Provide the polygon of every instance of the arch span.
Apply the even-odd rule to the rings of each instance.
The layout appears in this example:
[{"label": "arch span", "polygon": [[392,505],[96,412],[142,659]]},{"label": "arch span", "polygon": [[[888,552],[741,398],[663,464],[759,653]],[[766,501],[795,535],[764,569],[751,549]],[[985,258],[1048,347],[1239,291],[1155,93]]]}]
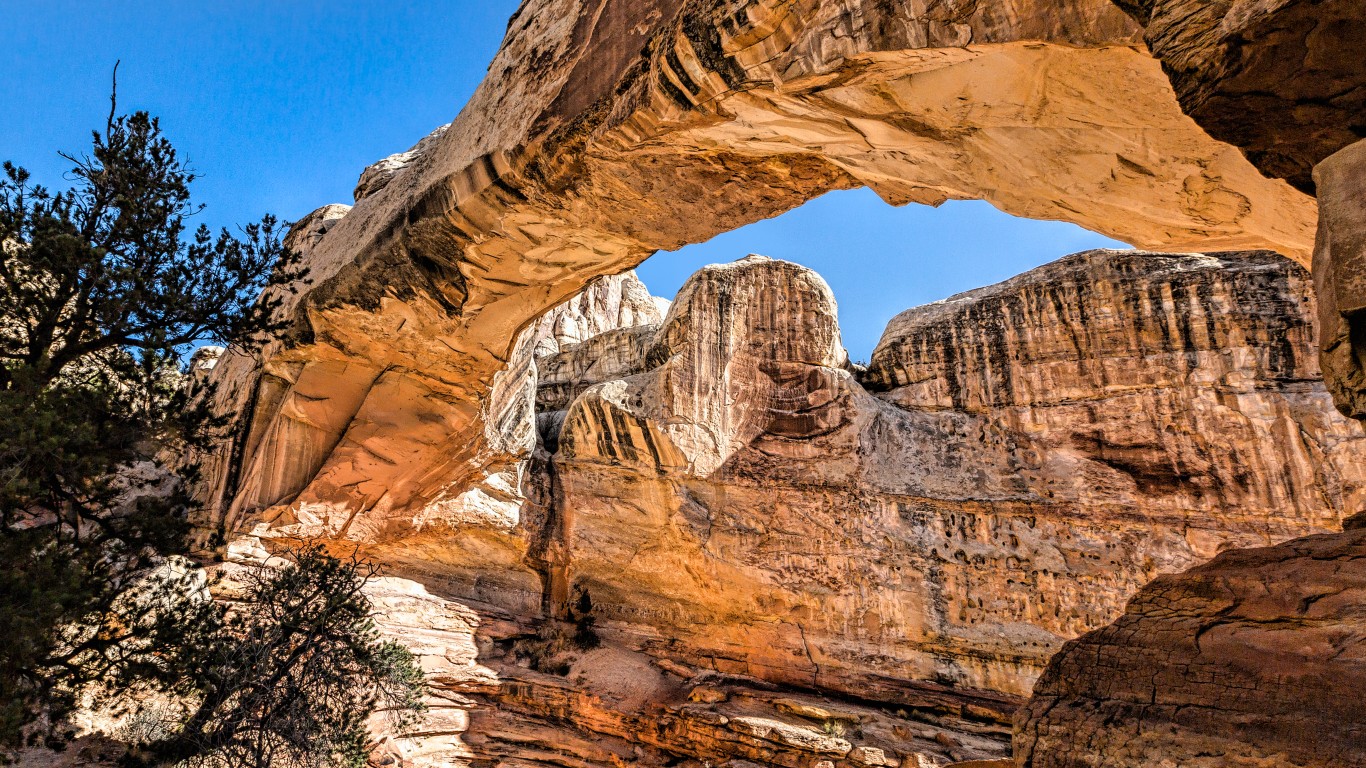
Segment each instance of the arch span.
[{"label": "arch span", "polygon": [[[252,519],[307,522],[335,534],[370,540],[405,535],[437,501],[479,489],[496,505],[509,491],[508,470],[534,439],[521,425],[527,406],[527,324],[599,275],[621,272],[662,248],[675,248],[786,210],[828,190],[866,185],[893,204],[979,197],[1017,215],[1071,221],[1142,247],[1176,250],[1269,247],[1304,263],[1312,243],[1315,203],[1283,182],[1262,177],[1237,150],[1213,140],[1182,113],[1166,77],[1141,44],[1142,29],[1109,0],[975,2],[971,0],[528,0],[518,12],[480,90],[446,131],[380,170],[350,211],[330,206],[301,223],[294,241],[307,252],[315,284],[290,305],[296,322],[290,339],[266,351],[264,364],[229,356],[217,370],[224,407],[251,414],[233,451],[225,451],[207,476],[221,525]],[[318,379],[340,384],[348,396],[334,399],[309,389]],[[272,452],[285,436],[308,451]]]}]

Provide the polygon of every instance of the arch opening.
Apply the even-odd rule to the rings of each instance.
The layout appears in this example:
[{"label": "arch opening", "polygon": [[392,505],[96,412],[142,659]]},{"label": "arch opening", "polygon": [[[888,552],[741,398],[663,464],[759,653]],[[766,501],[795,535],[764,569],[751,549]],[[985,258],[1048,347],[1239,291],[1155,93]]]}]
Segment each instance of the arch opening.
[{"label": "arch opening", "polygon": [[829,192],[775,217],[755,222],[677,250],[657,252],[634,270],[651,293],[672,300],[685,281],[706,264],[731,262],[751,252],[797,263],[814,270],[830,284],[838,304],[842,339],[852,361],[866,363],[891,319],[904,310],[996,283],[1071,254],[1093,249],[1127,249],[1133,246],[1066,222],[1029,219],[1005,213],[984,201],[947,201],[937,207],[913,204],[892,207],[867,188]]}]

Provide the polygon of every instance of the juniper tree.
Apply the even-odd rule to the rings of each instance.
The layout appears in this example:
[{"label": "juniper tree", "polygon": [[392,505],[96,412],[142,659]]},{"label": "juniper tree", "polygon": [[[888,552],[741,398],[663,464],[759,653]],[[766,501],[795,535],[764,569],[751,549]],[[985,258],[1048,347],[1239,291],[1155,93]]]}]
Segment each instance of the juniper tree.
[{"label": "juniper tree", "polygon": [[87,155],[61,155],[72,163],[69,188],[57,193],[31,182],[29,173],[6,161],[0,181],[0,639],[0,746],[13,746],[39,713],[56,724],[84,685],[114,675],[127,660],[124,649],[151,628],[117,599],[142,572],[168,554],[183,551],[191,502],[182,490],[195,473],[193,465],[182,462],[169,480],[159,457],[204,445],[222,422],[209,414],[203,392],[192,392],[180,374],[181,362],[193,347],[207,342],[251,347],[280,330],[276,314],[286,292],[304,276],[298,257],[282,245],[283,226],[270,215],[233,233],[190,227],[192,174],[147,112],[118,116],[112,97],[110,114]]},{"label": "juniper tree", "polygon": [[363,768],[367,757],[367,718],[379,707],[389,714],[392,727],[401,730],[423,711],[424,676],[410,653],[396,642],[382,640],[372,619],[373,606],[361,590],[379,571],[373,563],[356,556],[334,557],[316,542],[294,549],[288,565],[251,568],[238,577],[243,586],[234,603],[204,603],[169,630],[187,649],[173,661],[174,688],[169,689],[184,706],[163,726],[167,735],[146,745],[150,762],[200,768],[280,768],[336,766]]}]

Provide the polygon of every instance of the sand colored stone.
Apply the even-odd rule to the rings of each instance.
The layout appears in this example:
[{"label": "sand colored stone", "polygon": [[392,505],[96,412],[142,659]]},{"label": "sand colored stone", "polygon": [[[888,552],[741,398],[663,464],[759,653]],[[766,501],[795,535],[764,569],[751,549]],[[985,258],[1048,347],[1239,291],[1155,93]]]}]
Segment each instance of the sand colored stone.
[{"label": "sand colored stone", "polygon": [[[213,510],[207,529],[295,519],[358,541],[406,536],[448,516],[447,501],[468,492],[499,498],[527,435],[504,432],[522,407],[516,361],[526,360],[521,331],[597,276],[626,270],[660,248],[675,248],[786,210],[828,190],[867,185],[893,204],[981,197],[1014,214],[1071,221],[1139,245],[1160,248],[1268,247],[1307,262],[1314,220],[1314,202],[1284,183],[1263,178],[1235,149],[1211,140],[1181,112],[1166,76],[1142,47],[1140,26],[1107,0],[1069,0],[1042,11],[1031,2],[898,4],[533,0],[519,10],[481,88],[446,130],[366,173],[354,209],[328,208],[304,222],[298,243],[312,268],[313,284],[287,303],[294,330],[256,362],[227,360],[218,369],[224,410],[244,414],[244,423],[202,492]],[[275,419],[276,407],[297,407],[291,419]]]}]

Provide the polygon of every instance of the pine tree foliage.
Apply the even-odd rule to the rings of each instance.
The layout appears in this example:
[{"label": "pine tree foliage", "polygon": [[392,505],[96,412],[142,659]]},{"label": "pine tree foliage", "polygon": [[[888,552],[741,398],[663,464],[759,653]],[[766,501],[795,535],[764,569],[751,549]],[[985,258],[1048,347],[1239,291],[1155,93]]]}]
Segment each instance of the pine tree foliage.
[{"label": "pine tree foliage", "polygon": [[297,549],[286,567],[258,567],[243,574],[240,602],[225,608],[222,602],[200,602],[195,611],[181,612],[178,625],[166,627],[178,637],[188,638],[187,651],[175,660],[173,692],[188,706],[161,729],[168,736],[149,745],[148,751],[160,763],[184,761],[187,768],[256,768],[304,766],[365,766],[368,716],[378,708],[390,714],[390,728],[400,731],[413,724],[423,709],[424,678],[412,655],[398,643],[381,640],[372,617],[372,606],[361,590],[378,572],[375,565],[356,556],[334,557],[316,542]]},{"label": "pine tree foliage", "polygon": [[[273,217],[243,228],[240,236],[201,227],[189,233],[191,171],[180,161],[156,120],[143,112],[117,118],[112,108],[104,131],[94,133],[91,155],[71,156],[70,188],[57,194],[31,182],[29,173],[7,162],[0,180],[0,563],[0,635],[13,640],[0,646],[0,744],[14,744],[38,711],[58,721],[84,683],[107,674],[128,634],[128,619],[114,608],[116,597],[148,566],[183,547],[189,502],[179,490],[196,469],[187,463],[170,479],[157,457],[204,444],[221,422],[208,414],[206,393],[184,386],[178,363],[194,345],[215,342],[251,346],[280,329],[274,317],[286,291],[304,277],[298,257],[281,246],[283,229]],[[82,634],[62,629],[75,624],[99,629]]]},{"label": "pine tree foliage", "polygon": [[[359,563],[327,559],[322,552],[305,553],[298,567],[261,582],[263,604],[279,610],[246,618],[217,615],[214,603],[177,600],[200,576],[166,559],[184,551],[193,502],[184,491],[197,477],[197,467],[183,460],[164,466],[166,456],[185,457],[209,446],[226,422],[210,413],[208,386],[181,368],[195,346],[216,342],[250,350],[282,331],[279,308],[307,278],[298,256],[283,245],[284,225],[268,216],[235,232],[191,228],[193,172],[180,160],[156,119],[143,112],[117,117],[114,101],[104,130],[94,133],[90,155],[62,155],[72,162],[68,189],[56,193],[34,183],[27,172],[6,162],[0,180],[0,638],[0,752],[37,739],[61,743],[63,718],[91,687],[140,686],[216,702],[205,721],[192,721],[197,746],[235,750],[250,729],[225,737],[226,712],[255,699],[238,689],[251,666],[212,654],[295,641],[294,627],[312,624],[330,645],[308,644],[308,670],[332,669],[346,680],[386,659],[397,665],[397,650],[378,643],[364,621],[368,605],[348,580],[361,574]],[[356,733],[351,722],[324,707],[295,711],[293,721],[330,750]],[[298,680],[300,668],[284,663],[282,681]]]}]

